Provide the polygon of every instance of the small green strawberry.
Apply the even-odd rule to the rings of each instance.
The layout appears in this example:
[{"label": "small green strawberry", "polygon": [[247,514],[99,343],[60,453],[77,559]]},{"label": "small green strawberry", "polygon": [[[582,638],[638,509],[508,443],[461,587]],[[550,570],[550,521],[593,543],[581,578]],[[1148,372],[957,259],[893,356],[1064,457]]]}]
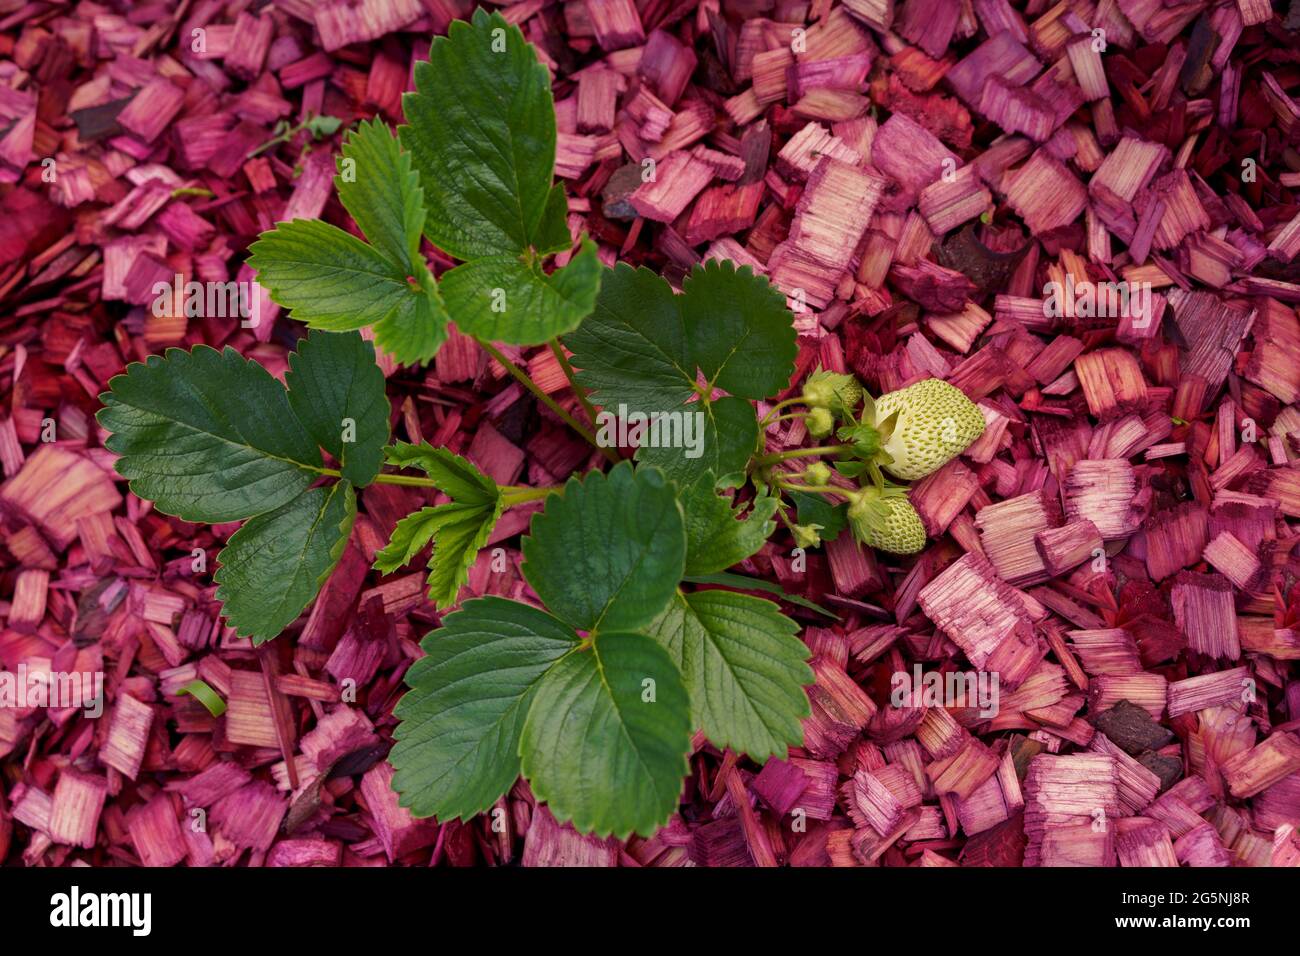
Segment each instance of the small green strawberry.
[{"label": "small green strawberry", "polygon": [[829,484],[832,476],[831,468],[823,462],[818,461],[806,467],[803,478],[807,484],[820,487]]},{"label": "small green strawberry", "polygon": [[790,527],[796,546],[805,549],[820,546],[821,542],[820,532],[824,527],[819,524],[812,523],[803,525],[794,523]]},{"label": "small green strawberry", "polygon": [[929,475],[964,451],[983,433],[985,422],[977,406],[958,389],[946,382],[931,378],[874,399],[866,397],[860,423],[839,429],[839,438],[853,444],[856,457],[876,463],[899,479],[914,480]]},{"label": "small green strawberry", "polygon": [[847,416],[851,416],[864,393],[863,389],[854,376],[849,374],[828,372],[819,367],[805,381],[802,396],[803,403],[812,408],[824,408],[835,414]]},{"label": "small green strawberry", "polygon": [[877,549],[897,554],[913,554],[923,550],[926,542],[926,532],[920,517],[908,499],[906,486],[886,485],[883,489],[869,486],[850,496],[850,503],[847,513],[850,526],[856,539],[860,542]]},{"label": "small green strawberry", "polygon": [[823,438],[829,435],[834,428],[835,423],[833,414],[827,409],[818,407],[812,410],[805,419],[805,423],[810,435],[816,438]]}]

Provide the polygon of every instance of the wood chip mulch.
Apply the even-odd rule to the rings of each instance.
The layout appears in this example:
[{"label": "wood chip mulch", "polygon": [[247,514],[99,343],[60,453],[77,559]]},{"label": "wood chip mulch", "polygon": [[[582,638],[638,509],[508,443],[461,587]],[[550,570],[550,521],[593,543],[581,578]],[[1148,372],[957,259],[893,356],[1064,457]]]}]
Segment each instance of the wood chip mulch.
[{"label": "wood chip mulch", "polygon": [[[1292,553],[1300,538],[1300,213],[1300,4],[1276,13],[1267,1],[1025,0],[525,0],[502,7],[552,67],[560,131],[556,172],[568,186],[573,226],[598,240],[604,260],[644,263],[674,279],[705,255],[753,265],[801,306],[799,367],[854,371],[875,395],[933,375],[957,384],[985,413],[986,435],[911,494],[933,540],[914,560],[861,551],[846,534],[799,566],[784,533],[741,568],[836,609],[840,622],[797,609],[817,675],[803,749],[760,768],[699,741],[679,816],[654,838],[602,842],[559,826],[519,783],[494,815],[464,823],[412,819],[396,802],[386,761],[403,675],[438,616],[424,598],[422,571],[379,579],[368,560],[422,494],[388,485],[365,488],[353,540],[318,601],[288,633],[256,652],[221,626],[210,573],[231,526],[197,527],[157,513],[126,491],[94,421],[98,395],[126,363],[173,346],[230,345],[279,374],[301,329],[265,300],[257,324],[154,307],[157,282],[250,280],[245,248],[277,220],[320,217],[354,229],[331,191],[338,134],[276,136],[313,116],[400,121],[400,98],[431,37],[473,9],[465,0],[329,0],[13,3],[0,3],[0,660],[6,672],[103,674],[104,712],[97,720],[76,707],[0,706],[0,864],[193,866],[586,865],[1300,865],[1300,563]],[[450,446],[503,482],[551,484],[601,461],[464,336],[454,336],[427,369],[387,368],[397,437]],[[890,707],[892,679],[918,663],[928,671],[999,673],[1000,708]],[[471,577],[471,591],[522,595],[517,544],[531,511],[516,509],[495,530],[511,568],[491,574],[485,550]],[[1082,305],[1081,290],[1110,281],[1148,289],[1151,299],[1119,316]],[[508,349],[561,401],[574,404],[553,355]],[[230,703],[220,719],[177,689],[198,677]],[[774,450],[805,441],[796,421],[768,432]],[[1047,282],[1070,291],[1057,315],[1043,307]]]}]

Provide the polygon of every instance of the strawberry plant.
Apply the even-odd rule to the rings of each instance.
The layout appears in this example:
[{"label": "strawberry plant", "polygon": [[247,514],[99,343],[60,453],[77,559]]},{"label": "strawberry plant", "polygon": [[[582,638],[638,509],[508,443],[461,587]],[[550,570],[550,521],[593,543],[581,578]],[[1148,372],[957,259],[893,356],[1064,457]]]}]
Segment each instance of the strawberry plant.
[{"label": "strawberry plant", "polygon": [[[491,808],[521,774],[557,817],[597,834],[650,834],[676,810],[694,731],[759,763],[801,743],[812,673],[796,626],[777,601],[808,604],[764,582],[729,572],[785,527],[796,547],[812,547],[849,529],[862,544],[901,554],[921,550],[926,533],[900,482],[929,474],[965,449],[984,430],[980,411],[954,387],[932,379],[873,400],[852,375],[818,370],[783,402],[795,373],[796,333],[784,299],[765,279],[725,261],[696,265],[677,290],[646,268],[599,267],[589,240],[561,268],[546,269],[546,256],[571,251],[563,188],[552,184],[555,126],[548,76],[517,29],[481,11],[435,42],[405,103],[408,124],[395,136],[380,122],[363,123],[345,139],[335,185],[366,241],[318,220],[281,223],[254,243],[252,263],[275,300],[312,329],[290,357],[284,383],[232,349],[171,349],[113,378],[98,416],[122,476],[160,511],[194,522],[243,522],[218,557],[216,597],[235,632],[259,645],[284,631],[314,598],[348,542],[360,490],[379,482],[429,489],[447,497],[399,520],[373,567],[391,573],[428,551],[428,599],[446,614],[424,642],[395,711],[394,786],[415,815],[463,819]],[[375,347],[403,363],[426,362],[444,338],[449,320],[478,339],[517,379],[615,463],[554,487],[502,486],[447,448],[390,440],[391,413]],[[522,539],[522,574],[537,601],[461,597],[470,568],[504,510],[539,499],[545,502]],[[492,343],[551,345],[590,421],[577,421]],[[797,417],[833,443],[766,453],[764,436],[775,423]],[[596,407],[639,422],[634,462],[601,437]],[[425,241],[461,263],[435,276]],[[698,443],[681,440],[697,424]]]}]

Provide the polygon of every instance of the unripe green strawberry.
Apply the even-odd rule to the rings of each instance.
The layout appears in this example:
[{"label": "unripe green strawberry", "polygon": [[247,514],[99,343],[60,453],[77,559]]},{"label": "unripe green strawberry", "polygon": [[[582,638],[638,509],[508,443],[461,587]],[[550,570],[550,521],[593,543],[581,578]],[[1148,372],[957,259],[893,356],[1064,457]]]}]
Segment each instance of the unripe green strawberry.
[{"label": "unripe green strawberry", "polygon": [[831,470],[829,466],[823,462],[815,462],[806,468],[804,474],[804,480],[809,484],[815,486],[823,486],[828,484],[831,479]]},{"label": "unripe green strawberry", "polygon": [[854,376],[849,374],[829,372],[819,368],[805,380],[802,396],[803,402],[811,408],[824,408],[839,414],[851,415],[863,396],[863,389]]},{"label": "unripe green strawberry", "polygon": [[885,394],[875,401],[875,422],[880,422],[897,412],[898,419],[882,450],[893,459],[882,466],[899,479],[912,480],[929,475],[960,454],[982,434],[985,426],[983,417],[976,405],[958,389],[946,382],[932,378],[915,383],[903,389]]},{"label": "unripe green strawberry", "polygon": [[829,435],[834,427],[834,418],[831,412],[824,408],[814,408],[807,416],[805,423],[810,435],[816,438],[823,438]]},{"label": "unripe green strawberry", "polygon": [[855,539],[871,547],[896,554],[911,554],[919,552],[925,547],[926,533],[922,520],[906,496],[906,489],[896,486],[887,486],[884,490],[869,487],[862,489],[851,500],[847,515]]}]

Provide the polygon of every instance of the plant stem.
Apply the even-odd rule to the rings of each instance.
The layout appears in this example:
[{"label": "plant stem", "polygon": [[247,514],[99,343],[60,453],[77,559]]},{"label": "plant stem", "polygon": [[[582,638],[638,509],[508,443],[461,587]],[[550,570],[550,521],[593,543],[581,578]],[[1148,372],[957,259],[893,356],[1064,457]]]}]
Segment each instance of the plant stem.
[{"label": "plant stem", "polygon": [[502,497],[503,504],[507,507],[545,498],[554,493],[562,491],[563,486],[552,486],[540,488],[519,488],[507,491]]},{"label": "plant stem", "polygon": [[375,477],[374,482],[380,484],[386,484],[413,487],[424,487],[437,488],[436,483],[430,478],[392,474],[380,474]]},{"label": "plant stem", "polygon": [[848,498],[852,496],[850,489],[827,485],[819,486],[810,486],[797,483],[778,480],[777,485],[785,490],[815,494],[833,494]]},{"label": "plant stem", "polygon": [[520,368],[490,343],[480,339],[478,343],[518,381],[540,401],[554,412],[570,427],[612,462],[617,463],[622,460],[614,449],[599,445],[594,434],[579,422],[548,395]]},{"label": "plant stem", "polygon": [[802,403],[802,394],[779,402],[769,408],[761,423],[761,427],[765,427],[773,421],[778,421],[781,419],[772,419],[773,415],[782,409],[791,405]]},{"label": "plant stem", "polygon": [[793,449],[758,457],[754,462],[755,467],[761,467],[792,459],[804,457],[813,457],[831,454],[840,454],[853,451],[853,445],[846,445],[821,446],[810,448]]},{"label": "plant stem", "polygon": [[571,387],[585,411],[593,428],[597,426],[597,414],[587,395],[586,389],[577,383],[574,370],[558,340],[553,338],[548,343]]},{"label": "plant stem", "polygon": [[775,418],[764,420],[764,428],[784,421],[798,419],[804,419],[808,418],[810,413],[804,412],[796,412],[791,414],[781,415]]}]

